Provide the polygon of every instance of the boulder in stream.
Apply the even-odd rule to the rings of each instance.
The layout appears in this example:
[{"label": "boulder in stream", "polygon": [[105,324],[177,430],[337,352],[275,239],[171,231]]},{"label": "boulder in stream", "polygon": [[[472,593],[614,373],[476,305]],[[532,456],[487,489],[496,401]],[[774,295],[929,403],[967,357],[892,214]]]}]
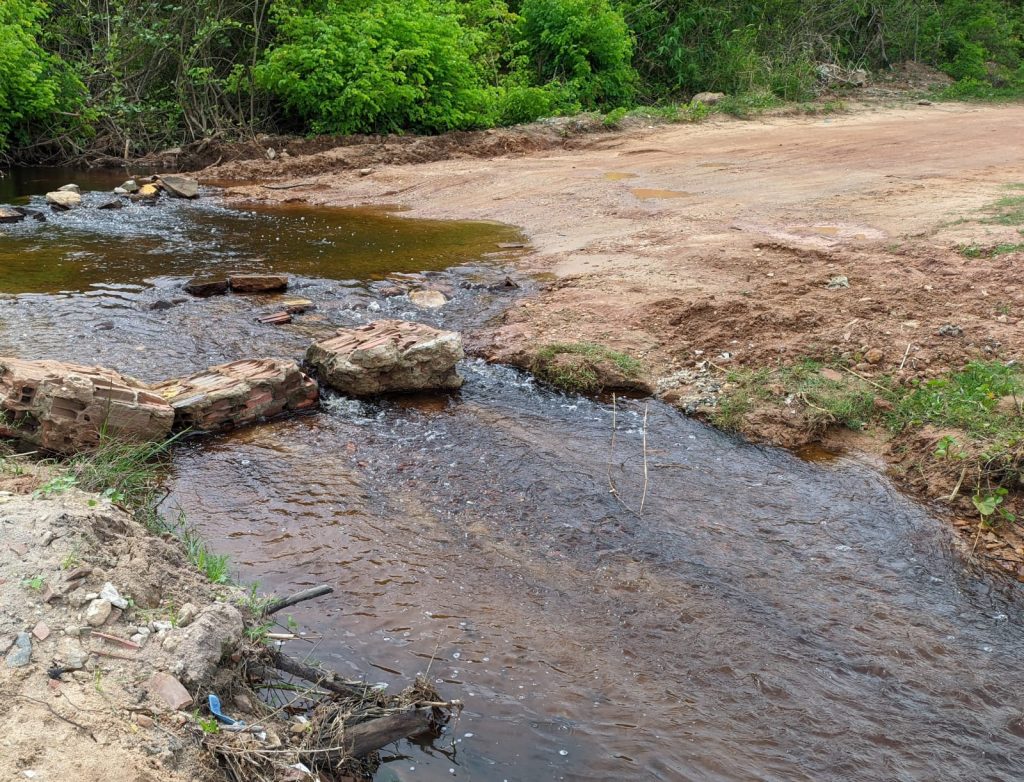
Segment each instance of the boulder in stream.
[{"label": "boulder in stream", "polygon": [[216,295],[222,295],[227,293],[229,288],[229,281],[225,278],[197,278],[190,279],[184,286],[185,292],[197,297],[204,298]]},{"label": "boulder in stream", "polygon": [[47,193],[45,197],[47,202],[56,209],[61,210],[67,210],[81,205],[81,197],[79,193],[72,191],[57,190]]},{"label": "boulder in stream", "polygon": [[100,441],[101,428],[111,437],[140,441],[157,441],[169,436],[174,419],[174,410],[169,404],[138,382],[110,370],[52,361],[29,361],[12,358],[0,358],[0,436],[18,438],[49,451],[70,454],[96,446]]},{"label": "boulder in stream", "polygon": [[277,274],[231,274],[229,278],[231,290],[235,292],[246,293],[276,292],[287,289],[289,282],[287,275]]},{"label": "boulder in stream", "polygon": [[199,184],[196,180],[186,177],[178,175],[160,175],[157,179],[157,183],[159,184],[172,195],[179,198],[185,198],[190,199],[198,197],[199,191]]},{"label": "boulder in stream", "polygon": [[26,216],[16,209],[4,206],[0,206],[0,224],[9,223],[16,223],[22,221]]},{"label": "boulder in stream", "polygon": [[461,336],[457,332],[439,330],[423,324],[394,320],[379,320],[359,328],[339,330],[335,336],[310,346],[306,355],[307,361],[317,369],[323,381],[340,392],[354,396],[369,396],[388,393],[428,390],[455,390],[461,387],[463,380],[454,367],[464,355]]},{"label": "boulder in stream", "polygon": [[150,387],[174,409],[176,429],[189,428],[207,432],[230,429],[282,414],[312,408],[318,400],[318,388],[315,382],[303,374],[296,362],[283,359],[266,358],[238,361],[213,367],[185,378],[165,381]]}]

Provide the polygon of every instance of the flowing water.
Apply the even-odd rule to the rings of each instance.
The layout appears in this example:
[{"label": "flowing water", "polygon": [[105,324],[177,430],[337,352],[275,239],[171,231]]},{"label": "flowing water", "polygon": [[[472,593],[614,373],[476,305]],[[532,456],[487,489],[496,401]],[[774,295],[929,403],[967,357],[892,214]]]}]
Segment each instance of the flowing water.
[{"label": "flowing water", "polygon": [[[401,685],[417,672],[428,673],[445,695],[467,702],[461,720],[430,745],[402,743],[377,775],[379,780],[1015,780],[1024,775],[1024,631],[1018,590],[967,570],[942,525],[868,467],[842,458],[810,462],[780,450],[748,446],[692,421],[665,405],[635,400],[611,404],[552,393],[517,371],[468,359],[460,394],[358,402],[327,394],[320,412],[189,444],[175,454],[168,508],[182,508],[218,549],[231,554],[240,578],[283,594],[317,582],[333,584],[335,594],[291,612],[312,636],[291,651],[314,654],[345,674]],[[506,305],[510,294],[480,287],[505,276],[492,250],[513,234],[496,226],[423,224],[387,215],[309,210],[232,212],[210,201],[122,211],[116,242],[106,217],[93,213],[54,216],[48,224],[0,234],[0,260],[8,263],[11,246],[34,247],[44,272],[74,245],[95,258],[71,293],[43,293],[45,276],[32,277],[31,293],[0,300],[0,354],[94,361],[152,380],[247,355],[300,356],[308,340],[332,327],[387,316],[412,317],[471,331]],[[274,301],[235,296],[178,301],[188,246],[207,270],[238,265],[255,254],[298,276],[296,293],[317,301],[318,310],[287,327],[259,326],[251,315]],[[453,303],[427,317],[402,296],[384,298],[375,279],[403,269],[442,269],[420,279],[451,287]],[[360,219],[382,226],[365,234],[377,263],[345,265],[360,249],[350,241]],[[164,242],[160,256],[133,267],[121,249],[146,238]],[[330,247],[319,260],[297,249]],[[648,410],[645,495],[643,420]],[[22,284],[3,267],[7,291]]]}]

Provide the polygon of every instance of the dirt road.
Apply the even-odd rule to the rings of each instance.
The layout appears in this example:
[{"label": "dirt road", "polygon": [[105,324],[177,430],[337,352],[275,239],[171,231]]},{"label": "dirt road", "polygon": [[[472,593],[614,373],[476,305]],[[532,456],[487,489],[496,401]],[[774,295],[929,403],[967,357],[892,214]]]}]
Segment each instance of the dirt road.
[{"label": "dirt road", "polygon": [[[278,191],[255,186],[233,188],[234,195],[274,200],[301,199],[324,204],[399,204],[418,216],[499,220],[523,227],[536,251],[523,260],[524,269],[553,274],[553,284],[540,301],[522,302],[490,336],[489,354],[517,361],[541,343],[584,339],[605,343],[644,358],[657,378],[707,357],[730,353],[733,364],[756,365],[788,357],[879,348],[886,354],[877,371],[895,368],[912,342],[906,366],[926,370],[998,342],[1000,355],[1014,356],[1022,343],[1014,322],[1024,304],[1013,270],[1020,253],[1006,253],[992,260],[964,258],[958,246],[986,247],[1023,241],[1014,227],[979,224],[980,210],[1006,193],[1004,186],[1024,180],[1024,108],[944,104],[812,118],[779,118],[663,127],[591,136],[582,149],[378,167],[369,175],[334,171],[293,180],[303,186]],[[263,176],[331,168],[331,151],[260,168]],[[934,332],[950,320],[964,329],[965,337],[954,344]],[[847,276],[851,287],[829,290],[827,283],[836,276]],[[998,321],[996,307],[1011,314]]]}]

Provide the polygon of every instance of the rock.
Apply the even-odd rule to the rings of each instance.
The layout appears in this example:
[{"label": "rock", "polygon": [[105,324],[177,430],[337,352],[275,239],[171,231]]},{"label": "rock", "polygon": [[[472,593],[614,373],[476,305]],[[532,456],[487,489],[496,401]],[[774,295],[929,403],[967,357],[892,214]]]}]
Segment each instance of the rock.
[{"label": "rock", "polygon": [[274,292],[287,289],[289,281],[287,275],[267,274],[237,274],[229,276],[230,287],[232,291],[242,293]]},{"label": "rock", "polygon": [[375,171],[371,168],[362,168],[357,172],[360,177],[365,177],[370,175]]},{"label": "rock", "polygon": [[134,193],[139,191],[140,187],[137,183],[135,179],[129,179],[119,186],[119,188],[115,188],[115,192],[118,190],[122,190],[126,193]]},{"label": "rock", "polygon": [[45,222],[47,219],[44,213],[39,210],[26,207],[19,207],[14,207],[14,211],[19,213],[26,217],[32,218],[38,222]]},{"label": "rock", "polygon": [[91,627],[98,627],[103,625],[110,617],[112,610],[112,604],[107,600],[98,598],[90,602],[86,610],[85,616],[85,620]]},{"label": "rock", "polygon": [[126,609],[128,606],[128,601],[122,597],[112,583],[106,582],[100,591],[99,596],[100,598],[108,601],[111,605],[121,609]]},{"label": "rock", "polygon": [[193,603],[187,603],[182,606],[178,612],[177,622],[179,627],[185,627],[192,623],[198,614],[199,610]]},{"label": "rock", "polygon": [[835,276],[830,279],[826,287],[831,290],[834,290],[851,287],[847,276],[840,275],[839,276]]},{"label": "rock", "polygon": [[148,683],[148,689],[168,706],[171,710],[176,711],[186,708],[193,704],[193,698],[177,679],[167,673],[159,672],[151,677]]},{"label": "rock", "polygon": [[274,148],[268,147],[265,153],[267,159],[272,161],[278,156]]},{"label": "rock", "polygon": [[963,335],[963,329],[957,325],[951,324],[943,324],[937,331],[937,335],[948,337],[959,337]]},{"label": "rock", "polygon": [[78,642],[71,642],[62,648],[62,658],[64,667],[73,670],[82,670],[86,665],[90,655],[88,651],[84,650]]},{"label": "rock", "polygon": [[67,210],[81,205],[81,196],[77,192],[67,191],[54,191],[46,194],[46,201],[54,207],[60,210]]},{"label": "rock", "polygon": [[316,308],[315,303],[311,300],[303,298],[291,298],[280,302],[282,309],[290,315],[301,314]]},{"label": "rock", "polygon": [[80,194],[81,190],[77,184],[71,183],[62,186],[58,188],[58,192],[70,192]]},{"label": "rock", "polygon": [[247,714],[253,713],[253,704],[250,698],[243,693],[236,693],[233,698],[233,702],[238,710]]},{"label": "rock", "polygon": [[180,628],[166,636],[163,643],[163,648],[174,655],[173,673],[185,683],[197,685],[210,679],[221,659],[232,651],[242,637],[244,626],[242,616],[234,606],[224,603],[215,603],[200,611],[193,623],[186,628]]},{"label": "rock", "polygon": [[454,390],[460,388],[463,382],[455,368],[456,362],[464,356],[461,336],[455,332],[438,330],[422,324],[393,320],[380,320],[359,328],[339,330],[336,336],[310,346],[306,355],[307,361],[318,370],[323,381],[342,393],[358,396],[422,390]]},{"label": "rock", "polygon": [[148,305],[147,309],[151,311],[164,311],[174,307],[174,301],[163,299],[158,299]]},{"label": "rock", "polygon": [[101,210],[111,210],[124,208],[125,204],[120,198],[114,198],[96,207]]},{"label": "rock", "polygon": [[436,290],[424,289],[426,290],[416,290],[409,293],[409,298],[412,303],[421,308],[428,309],[436,309],[444,306],[448,300],[444,294]]},{"label": "rock", "polygon": [[154,727],[155,723],[152,717],[139,713],[135,713],[135,722],[141,727],[147,729]]},{"label": "rock", "polygon": [[159,196],[160,190],[155,184],[146,184],[139,188],[137,192],[132,195],[132,199],[137,201],[154,200]]},{"label": "rock", "polygon": [[51,630],[44,622],[40,621],[35,626],[32,631],[32,635],[41,642],[46,640],[51,635]]},{"label": "rock", "polygon": [[291,314],[285,311],[280,311],[270,314],[261,316],[255,319],[257,322],[262,324],[277,325],[284,325],[292,322],[293,319]]},{"label": "rock", "polygon": [[6,653],[13,645],[15,640],[15,636],[0,636],[0,655],[6,655]]},{"label": "rock", "polygon": [[199,193],[199,184],[196,180],[186,177],[178,175],[161,175],[156,179],[163,187],[175,197],[191,199],[197,197]]},{"label": "rock", "polygon": [[174,426],[179,429],[191,428],[203,431],[230,429],[284,413],[312,408],[318,400],[318,388],[315,382],[306,376],[294,361],[270,358],[239,361],[213,367],[184,379],[169,380],[151,387],[173,409],[175,418]]},{"label": "rock", "polygon": [[129,191],[119,186],[113,189],[113,192],[118,195],[125,195],[129,194]]},{"label": "rock", "polygon": [[206,298],[215,295],[222,295],[227,293],[229,288],[229,283],[227,279],[214,279],[194,278],[185,283],[184,290],[191,295],[202,298]]},{"label": "rock", "polygon": [[884,357],[884,353],[878,348],[872,348],[867,351],[864,356],[865,361],[869,364],[874,365],[880,364]]},{"label": "rock", "polygon": [[691,98],[691,104],[699,104],[712,106],[717,104],[726,97],[724,93],[718,92],[699,92]]},{"label": "rock", "polygon": [[7,667],[14,668],[27,666],[31,663],[32,649],[31,638],[28,633],[20,632],[16,637],[13,646],[7,654],[5,660]]},{"label": "rock", "polygon": [[841,382],[845,379],[842,373],[830,368],[823,368],[820,372],[821,377],[832,382]]},{"label": "rock", "polygon": [[0,224],[7,224],[20,222],[25,219],[25,215],[16,209],[4,206],[0,206]]},{"label": "rock", "polygon": [[46,450],[68,454],[94,447],[99,443],[101,428],[111,437],[139,441],[158,441],[169,436],[174,420],[174,408],[136,381],[105,369],[51,361],[29,361],[0,357],[0,436],[19,438]]}]

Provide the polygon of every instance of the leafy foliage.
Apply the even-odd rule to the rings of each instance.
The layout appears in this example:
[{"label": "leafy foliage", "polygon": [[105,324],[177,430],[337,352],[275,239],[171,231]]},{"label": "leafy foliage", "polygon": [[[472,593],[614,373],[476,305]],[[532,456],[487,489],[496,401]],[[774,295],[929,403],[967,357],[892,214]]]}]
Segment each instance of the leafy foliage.
[{"label": "leafy foliage", "polygon": [[564,84],[584,108],[615,107],[631,104],[637,76],[631,65],[632,37],[620,12],[611,7],[606,0],[522,0],[519,30],[522,39],[521,48],[538,83],[554,82]]},{"label": "leafy foliage", "polygon": [[318,3],[279,2],[274,11],[280,37],[256,72],[257,82],[283,101],[284,105],[317,132],[345,133],[398,131],[405,128],[433,132],[478,126],[484,118],[485,96],[480,84],[480,74],[471,56],[475,53],[474,38],[464,31],[454,4],[415,0],[328,0]]},{"label": "leafy foliage", "polygon": [[50,127],[58,124],[62,113],[74,112],[80,105],[84,88],[69,72],[61,60],[41,47],[39,40],[42,31],[41,22],[46,13],[46,7],[38,0],[3,0],[0,4],[0,153],[12,142],[23,143],[27,142],[30,123]]}]

